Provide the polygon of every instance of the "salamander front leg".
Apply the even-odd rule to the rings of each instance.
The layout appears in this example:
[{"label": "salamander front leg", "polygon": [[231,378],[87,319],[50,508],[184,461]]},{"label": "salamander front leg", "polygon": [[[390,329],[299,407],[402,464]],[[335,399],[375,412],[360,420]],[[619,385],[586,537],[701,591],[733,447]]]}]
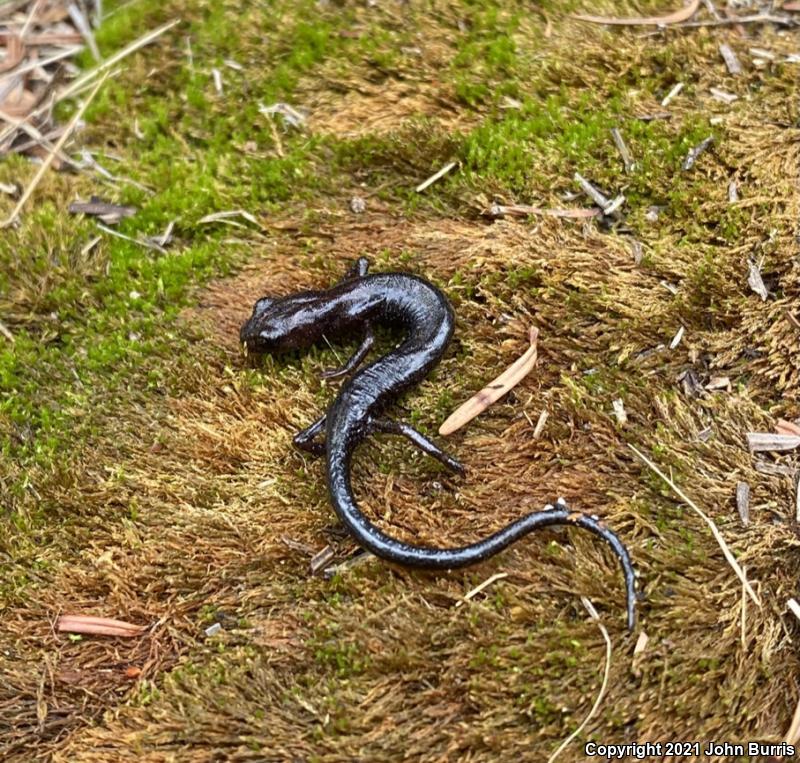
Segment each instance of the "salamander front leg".
[{"label": "salamander front leg", "polygon": [[334,378],[346,375],[357,368],[364,359],[374,344],[374,336],[368,323],[366,329],[366,333],[360,346],[345,364],[338,368],[324,371],[321,375],[321,379],[327,379]]},{"label": "salamander front leg", "polygon": [[457,460],[443,451],[424,435],[409,425],[389,419],[370,419],[369,429],[374,432],[382,432],[404,436],[424,452],[436,459],[453,472],[461,476],[466,475],[463,465]]},{"label": "salamander front leg", "polygon": [[325,425],[327,416],[323,415],[308,427],[302,430],[295,435],[293,439],[293,444],[299,449],[310,453],[315,456],[321,456],[325,454],[325,443],[314,442],[314,438],[320,433]]}]

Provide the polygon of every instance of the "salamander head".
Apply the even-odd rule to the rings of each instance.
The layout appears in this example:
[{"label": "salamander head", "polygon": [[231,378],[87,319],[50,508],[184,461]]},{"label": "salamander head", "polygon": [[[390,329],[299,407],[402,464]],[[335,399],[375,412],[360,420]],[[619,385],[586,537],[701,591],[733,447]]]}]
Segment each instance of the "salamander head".
[{"label": "salamander head", "polygon": [[255,303],[252,315],[242,326],[240,332],[240,339],[249,353],[260,354],[271,353],[304,348],[314,343],[321,335],[321,324],[317,302],[318,293],[312,292],[305,292],[276,299],[265,297]]}]

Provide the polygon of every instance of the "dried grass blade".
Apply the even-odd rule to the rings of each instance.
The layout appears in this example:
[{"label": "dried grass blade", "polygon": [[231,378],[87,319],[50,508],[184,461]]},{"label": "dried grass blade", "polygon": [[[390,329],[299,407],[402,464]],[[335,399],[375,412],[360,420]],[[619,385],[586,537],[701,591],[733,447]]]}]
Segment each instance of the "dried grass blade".
[{"label": "dried grass blade", "polygon": [[599,708],[607,688],[610,671],[612,651],[612,643],[607,630],[600,620],[597,612],[590,600],[585,597],[581,597],[581,601],[589,613],[591,619],[598,625],[606,644],[604,673],[599,693],[589,713],[580,725],[567,737],[550,757],[547,763],[552,763],[571,741],[581,734],[583,730],[594,716]]},{"label": "dried grass blade", "polygon": [[538,328],[530,327],[530,346],[526,352],[493,381],[468,400],[449,416],[439,429],[439,435],[448,435],[456,431],[474,418],[506,394],[524,378],[533,368],[537,359]]},{"label": "dried grass blade", "polygon": [[127,56],[152,42],[180,22],[179,18],[169,22],[139,38],[94,68],[75,80],[71,84],[58,94],[57,101],[63,100],[74,94],[89,81],[110,69]]},{"label": "dried grass blade", "polygon": [[750,597],[757,606],[762,607],[760,600],[748,581],[745,575],[720,532],[712,520],[699,508],[695,502],[691,499],[668,477],[660,470],[658,466],[649,459],[630,443],[629,447],[637,456],[641,460],[660,477],[665,481],[680,498],[702,518],[709,528],[720,547],[727,561],[741,581]]},{"label": "dried grass blade", "polygon": [[504,579],[508,577],[508,573],[502,572],[494,574],[464,595],[463,599],[456,602],[455,607],[458,608],[471,599],[499,580]]}]

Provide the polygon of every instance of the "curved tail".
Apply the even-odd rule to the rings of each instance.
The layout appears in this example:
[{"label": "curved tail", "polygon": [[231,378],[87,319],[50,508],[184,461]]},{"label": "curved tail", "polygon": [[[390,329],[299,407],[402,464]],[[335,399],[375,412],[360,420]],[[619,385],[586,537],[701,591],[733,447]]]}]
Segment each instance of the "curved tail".
[{"label": "curved tail", "polygon": [[437,548],[412,545],[387,535],[374,525],[361,511],[354,499],[350,477],[352,455],[355,445],[354,439],[346,434],[342,437],[329,437],[327,445],[328,486],[333,507],[339,517],[359,544],[377,556],[403,566],[431,569],[450,569],[472,565],[492,557],[519,539],[540,528],[556,525],[565,525],[583,528],[604,539],[611,547],[621,564],[626,585],[628,629],[633,630],[635,623],[636,587],[634,570],[629,553],[619,537],[596,518],[570,510],[561,498],[552,506],[548,505],[542,510],[524,516],[484,539],[475,543],[455,548]]}]

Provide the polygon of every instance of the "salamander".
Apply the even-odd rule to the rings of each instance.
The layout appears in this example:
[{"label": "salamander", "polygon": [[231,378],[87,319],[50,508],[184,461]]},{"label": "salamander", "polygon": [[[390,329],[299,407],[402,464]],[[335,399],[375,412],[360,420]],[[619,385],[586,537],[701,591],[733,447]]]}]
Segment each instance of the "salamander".
[{"label": "salamander", "polygon": [[[385,416],[385,410],[401,393],[420,382],[440,360],[454,333],[454,312],[443,292],[424,279],[404,272],[369,274],[367,258],[360,258],[339,283],[326,290],[301,292],[278,298],[263,297],[255,303],[251,317],[241,326],[240,339],[247,352],[255,355],[306,349],[326,338],[360,334],[361,343],[351,358],[339,368],[323,372],[324,379],[353,375],[343,383],[326,413],[293,437],[296,447],[326,459],[327,485],[333,509],[357,543],[380,558],[402,566],[431,569],[453,569],[485,561],[528,533],[547,526],[568,525],[585,529],[606,540],[621,563],[626,586],[628,628],[633,629],[635,621],[636,581],[631,557],[619,537],[596,517],[571,510],[562,498],[522,517],[482,540],[461,547],[441,548],[409,544],[382,532],[363,514],[354,497],[350,474],[354,451],[367,436],[376,433],[400,435],[458,475],[465,476],[462,464],[413,427]],[[374,343],[373,330],[377,325],[401,330],[405,337],[395,348],[358,370]],[[324,443],[316,440],[324,432]]]}]

